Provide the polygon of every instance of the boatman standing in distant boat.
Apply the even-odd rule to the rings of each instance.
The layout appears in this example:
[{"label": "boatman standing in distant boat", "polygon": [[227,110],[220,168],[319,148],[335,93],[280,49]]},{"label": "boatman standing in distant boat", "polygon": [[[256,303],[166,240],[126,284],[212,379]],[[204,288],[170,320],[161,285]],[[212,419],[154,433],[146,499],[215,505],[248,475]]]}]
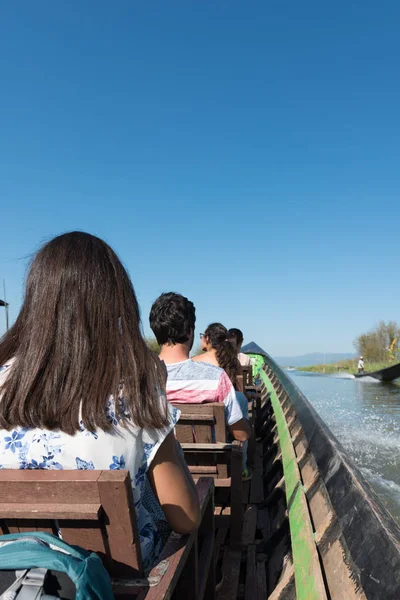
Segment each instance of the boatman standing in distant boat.
[{"label": "boatman standing in distant boat", "polygon": [[358,372],[359,374],[363,374],[364,372],[364,363],[363,356],[360,356],[360,358],[358,362]]}]

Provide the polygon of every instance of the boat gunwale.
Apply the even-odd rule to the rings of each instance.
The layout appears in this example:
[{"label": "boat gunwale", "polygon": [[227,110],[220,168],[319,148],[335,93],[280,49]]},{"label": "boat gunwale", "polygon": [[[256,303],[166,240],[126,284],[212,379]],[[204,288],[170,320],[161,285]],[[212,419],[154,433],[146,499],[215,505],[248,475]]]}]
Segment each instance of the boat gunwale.
[{"label": "boat gunwale", "polygon": [[352,561],[358,570],[362,587],[368,598],[397,599],[400,587],[400,528],[362,474],[343,446],[325,423],[305,396],[297,386],[267,353],[253,343],[241,349],[244,353],[263,356],[265,364],[272,370],[289,399],[296,412],[296,417],[303,430],[310,450],[314,458],[331,503],[332,507],[335,512]]}]

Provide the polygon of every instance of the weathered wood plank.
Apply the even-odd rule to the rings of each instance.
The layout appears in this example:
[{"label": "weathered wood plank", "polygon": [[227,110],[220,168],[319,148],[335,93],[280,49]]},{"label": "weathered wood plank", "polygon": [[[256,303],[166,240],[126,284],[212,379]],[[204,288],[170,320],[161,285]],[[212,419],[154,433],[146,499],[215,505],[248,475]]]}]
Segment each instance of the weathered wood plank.
[{"label": "weathered wood plank", "polygon": [[185,451],[207,451],[214,452],[231,450],[234,444],[229,443],[225,443],[204,443],[200,444],[192,443],[181,443],[182,449]]},{"label": "weathered wood plank", "polygon": [[74,471],[28,470],[24,471],[8,469],[0,470],[0,503],[19,503],[23,499],[34,497],[34,502],[38,504],[82,504],[82,486],[85,485],[85,504],[97,504],[99,500],[97,481],[100,471]]},{"label": "weathered wood plank", "polygon": [[231,508],[232,516],[230,530],[231,545],[240,544],[243,514],[242,491],[242,447],[238,445],[234,445],[232,449],[231,464]]},{"label": "weathered wood plank", "polygon": [[112,569],[112,564],[108,550],[107,536],[104,529],[103,531],[95,521],[82,521],[78,520],[74,521],[70,520],[58,520],[59,526],[61,531],[63,540],[72,545],[76,545],[99,554],[106,565],[107,569]]},{"label": "weathered wood plank", "polygon": [[256,600],[266,600],[268,596],[267,595],[268,590],[267,589],[266,568],[265,561],[263,560],[257,562],[256,568],[257,572],[256,576],[257,578],[257,593]]},{"label": "weathered wood plank", "polygon": [[280,600],[284,595],[287,588],[292,585],[292,581],[295,579],[295,575],[294,571],[293,564],[287,564],[285,567],[281,577],[277,585],[268,597],[268,600]]},{"label": "weathered wood plank", "polygon": [[135,544],[135,540],[139,540],[139,536],[135,514],[130,475],[126,473],[117,480],[111,471],[103,471],[98,481],[99,491],[102,507],[107,517],[105,524],[107,533],[109,553],[112,557],[112,572],[113,576],[137,577],[143,574],[143,567],[140,544]]},{"label": "weathered wood plank", "polygon": [[246,510],[244,516],[243,522],[242,539],[242,544],[245,546],[255,543],[255,536],[257,525],[257,507],[254,505],[249,505]]},{"label": "weathered wood plank", "polygon": [[191,404],[176,402],[172,402],[172,405],[179,409],[181,411],[181,415],[186,414],[194,414],[199,415],[197,414],[205,415],[211,418],[214,417],[214,407],[216,403],[212,400],[209,402]]},{"label": "weathered wood plank", "polygon": [[227,548],[225,551],[222,569],[224,576],[224,582],[218,596],[218,600],[235,600],[238,595],[239,581],[241,562],[241,552]]},{"label": "weathered wood plank", "polygon": [[[198,557],[197,538],[195,538],[194,543],[189,554],[185,560],[185,564],[176,583],[174,595],[178,598],[193,598],[196,600],[199,598],[198,593],[199,588]],[[157,599],[159,599],[161,595],[157,595]]]},{"label": "weathered wood plank", "polygon": [[214,424],[214,416],[211,412],[211,414],[203,414],[199,412],[195,413],[195,412],[191,413],[182,413],[180,417],[179,422],[192,421],[207,422],[211,424]]},{"label": "weathered wood plank", "polygon": [[200,550],[198,571],[199,575],[199,593],[198,591],[199,600],[215,600],[215,584],[215,530],[214,507],[214,498],[213,489],[208,480],[200,480],[198,491],[202,509],[202,520],[198,532],[199,546]]},{"label": "weathered wood plank", "polygon": [[290,435],[289,428],[284,416],[281,405],[271,382],[263,372],[262,378],[270,394],[278,429],[285,481],[286,496],[288,508],[294,569],[295,575],[297,600],[326,600],[327,596],[316,547],[306,497],[303,489],[296,457]]},{"label": "weathered wood plank", "polygon": [[98,521],[101,508],[101,503],[91,504],[63,504],[59,503],[51,504],[35,504],[23,503],[19,504],[11,503],[0,503],[0,518],[9,519],[22,519],[26,520],[33,519],[76,519],[91,520]]},{"label": "weathered wood plank", "polygon": [[256,446],[254,458],[254,467],[251,482],[250,494],[249,501],[251,504],[255,504],[260,503],[263,499],[262,459],[262,443],[257,443]]},{"label": "weathered wood plank", "polygon": [[218,563],[220,556],[219,557],[220,553],[222,547],[224,546],[228,531],[228,527],[220,527],[217,531],[215,542],[215,558],[216,564]]},{"label": "weathered wood plank", "polygon": [[257,600],[257,582],[256,559],[256,553],[255,546],[252,544],[247,547],[246,575],[245,589],[244,600]]},{"label": "weathered wood plank", "polygon": [[[199,580],[199,587],[198,594],[199,600],[205,599],[206,600],[211,600],[210,594],[215,594],[215,566],[214,559],[215,561],[214,551],[215,543],[214,532],[212,531],[203,542],[203,546],[199,558],[199,572],[198,576]],[[213,577],[209,578],[210,568],[214,573]],[[210,579],[212,580],[213,584],[211,584]]]},{"label": "weathered wood plank", "polygon": [[189,465],[189,471],[193,474],[207,474],[208,477],[209,475],[210,474],[217,474],[217,468],[218,467],[209,465],[210,466],[193,465]]},{"label": "weathered wood plank", "polygon": [[[168,600],[172,597],[172,593],[182,573],[182,571],[192,551],[195,540],[193,536],[179,536],[175,534],[171,534],[160,557],[160,561],[168,560],[168,569],[162,578],[159,584],[153,587],[150,587],[145,597],[148,600]],[[156,565],[149,573],[149,578],[154,577],[159,577],[159,572]],[[196,594],[194,594],[193,598],[196,598]]]}]

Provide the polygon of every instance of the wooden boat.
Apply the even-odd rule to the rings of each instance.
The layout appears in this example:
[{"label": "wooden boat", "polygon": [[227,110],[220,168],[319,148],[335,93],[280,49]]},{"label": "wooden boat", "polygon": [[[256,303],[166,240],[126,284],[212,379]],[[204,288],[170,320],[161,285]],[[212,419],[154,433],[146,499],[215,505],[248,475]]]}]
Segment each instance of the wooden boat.
[{"label": "wooden boat", "polygon": [[[199,531],[187,536],[170,535],[160,560],[147,577],[143,573],[129,474],[125,471],[0,471],[0,529],[3,533],[48,528],[50,519],[57,519],[65,540],[98,552],[113,578],[115,598],[145,600],[400,600],[400,530],[345,451],[295,384],[264,350],[252,342],[242,349],[253,361],[253,373],[243,373],[243,388],[253,397],[251,417],[256,437],[249,446],[249,459],[253,464],[252,480],[241,482],[241,444],[226,442],[222,407],[218,405],[188,405],[177,427],[177,435],[187,436],[182,444],[189,467],[198,483],[202,519]],[[216,593],[215,567],[225,575],[220,590]],[[212,440],[209,429],[215,432]]]},{"label": "wooden boat", "polygon": [[[241,350],[252,357],[255,373],[261,384],[263,402],[270,406],[268,418],[264,425],[263,445],[264,457],[263,483],[273,487],[266,499],[271,535],[266,568],[269,583],[266,597],[276,599],[280,598],[348,600],[356,599],[393,600],[400,598],[400,529],[343,448],[295,384],[265,351],[252,342]],[[287,553],[282,563],[282,540],[277,534],[286,521],[288,526]]]},{"label": "wooden boat", "polygon": [[400,363],[388,367],[377,371],[372,372],[356,373],[355,376],[357,378],[368,377],[372,377],[378,380],[385,382],[389,382],[394,380],[400,377]]}]

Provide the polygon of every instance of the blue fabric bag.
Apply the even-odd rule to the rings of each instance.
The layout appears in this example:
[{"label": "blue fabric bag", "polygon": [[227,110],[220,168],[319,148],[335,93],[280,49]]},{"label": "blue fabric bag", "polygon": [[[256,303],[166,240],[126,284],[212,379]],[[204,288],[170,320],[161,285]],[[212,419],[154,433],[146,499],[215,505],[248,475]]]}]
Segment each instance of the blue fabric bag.
[{"label": "blue fabric bag", "polygon": [[47,571],[66,573],[75,586],[76,590],[76,600],[114,600],[110,578],[98,555],[86,551],[79,547],[69,545],[59,538],[48,533],[40,532],[17,533],[0,536],[0,571],[16,571],[17,580],[0,596],[1,600],[23,600],[50,599],[51,596],[42,595]]}]

